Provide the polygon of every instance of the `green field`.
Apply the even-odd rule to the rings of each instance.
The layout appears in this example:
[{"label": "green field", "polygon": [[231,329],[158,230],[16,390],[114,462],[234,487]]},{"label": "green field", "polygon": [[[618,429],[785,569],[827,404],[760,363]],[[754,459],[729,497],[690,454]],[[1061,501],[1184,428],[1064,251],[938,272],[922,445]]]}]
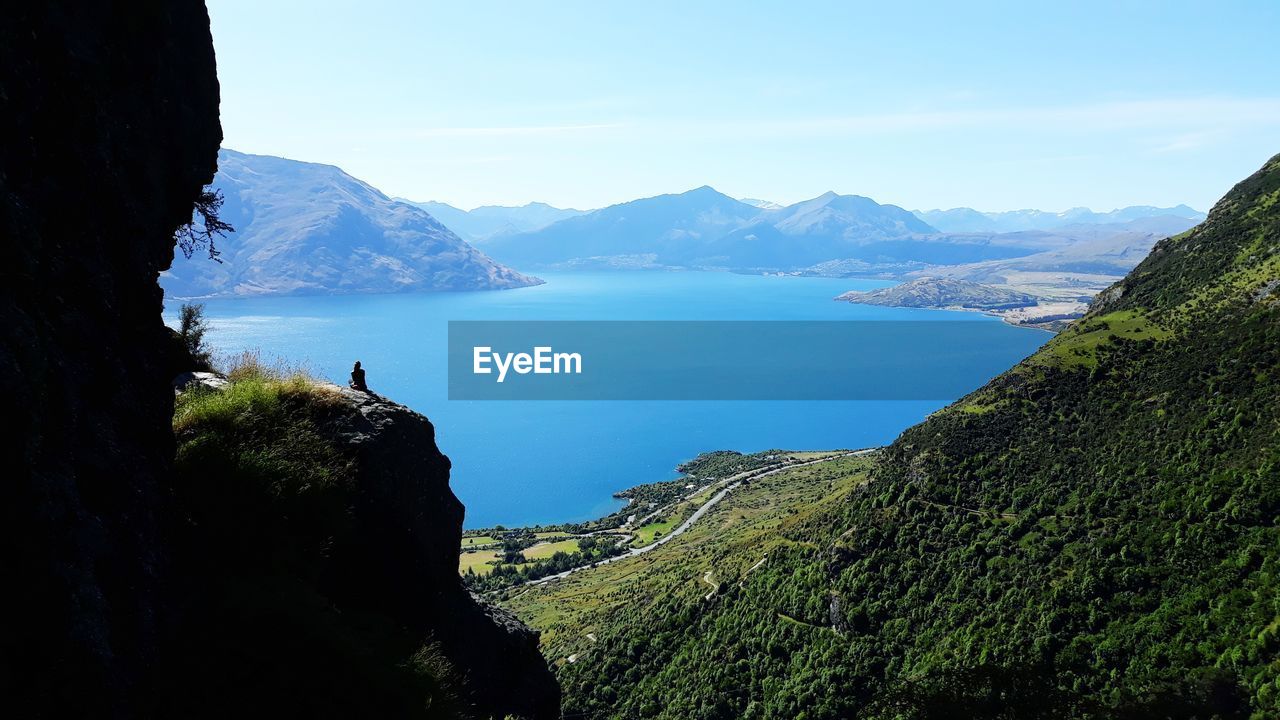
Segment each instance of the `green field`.
[{"label": "green field", "polygon": [[671,518],[662,521],[649,523],[636,529],[635,534],[635,538],[631,544],[635,547],[641,547],[650,544],[677,526],[675,518]]},{"label": "green field", "polygon": [[[578,551],[579,547],[579,541],[575,538],[568,538],[570,539],[547,543],[540,543],[532,546],[522,551],[525,558],[530,561],[552,557],[557,552],[573,553]],[[563,532],[558,535],[562,536]]]},{"label": "green field", "polygon": [[459,572],[465,574],[470,568],[477,574],[481,575],[486,574],[492,570],[492,563],[496,561],[500,558],[500,554],[493,551],[478,550],[471,552],[465,552],[460,554],[459,563]]},{"label": "green field", "polygon": [[462,538],[462,548],[475,547],[497,543],[501,541],[493,536],[486,535],[480,536],[467,536]]}]

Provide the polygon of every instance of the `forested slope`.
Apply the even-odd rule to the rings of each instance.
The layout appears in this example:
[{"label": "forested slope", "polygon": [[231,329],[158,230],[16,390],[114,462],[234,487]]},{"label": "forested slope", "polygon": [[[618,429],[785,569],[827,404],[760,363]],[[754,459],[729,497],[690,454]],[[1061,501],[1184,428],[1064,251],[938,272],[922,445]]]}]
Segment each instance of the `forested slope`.
[{"label": "forested slope", "polygon": [[993,382],[907,431],[883,453],[867,482],[800,522],[781,525],[768,562],[710,601],[671,591],[657,596],[636,592],[631,602],[576,619],[600,639],[591,657],[559,665],[567,712],[593,717],[810,718],[879,717],[1280,717],[1280,526],[1280,174],[1279,156],[1231,191],[1196,229],[1163,241],[1125,280],[1104,293],[1086,318]]}]

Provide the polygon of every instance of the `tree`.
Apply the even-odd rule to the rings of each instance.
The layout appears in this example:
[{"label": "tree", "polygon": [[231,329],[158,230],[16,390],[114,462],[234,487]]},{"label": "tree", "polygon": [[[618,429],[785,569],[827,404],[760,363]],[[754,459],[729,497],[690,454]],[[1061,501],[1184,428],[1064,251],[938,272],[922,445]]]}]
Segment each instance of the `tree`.
[{"label": "tree", "polygon": [[229,232],[234,232],[234,227],[218,218],[224,201],[221,191],[206,188],[200,194],[194,203],[191,221],[175,230],[175,242],[189,260],[199,248],[207,248],[209,259],[220,262],[215,244],[215,237],[224,237]]},{"label": "tree", "polygon": [[186,350],[196,365],[206,367],[210,365],[211,353],[204,343],[204,337],[208,329],[207,322],[204,316],[204,305],[197,303],[184,303],[180,309],[180,324],[179,335]]}]

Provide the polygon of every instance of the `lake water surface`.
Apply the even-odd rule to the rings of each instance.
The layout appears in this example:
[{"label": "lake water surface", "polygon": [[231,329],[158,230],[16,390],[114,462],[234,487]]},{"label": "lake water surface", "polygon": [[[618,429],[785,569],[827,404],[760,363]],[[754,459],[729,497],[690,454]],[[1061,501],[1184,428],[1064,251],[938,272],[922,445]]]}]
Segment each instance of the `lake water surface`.
[{"label": "lake water surface", "polygon": [[[468,528],[584,520],[617,509],[612,493],[640,483],[672,479],[675,465],[704,451],[727,448],[747,452],[771,448],[804,449],[856,448],[888,443],[902,431],[946,403],[941,401],[448,401],[446,378],[446,342],[448,320],[915,320],[992,323],[1000,321],[974,313],[873,307],[834,302],[832,297],[847,290],[882,287],[892,283],[870,280],[754,276],[706,272],[612,272],[604,273],[540,273],[547,285],[516,290],[466,293],[219,299],[206,301],[210,343],[223,353],[252,348],[305,365],[320,375],[345,384],[353,360],[362,360],[371,389],[427,415],[436,425],[438,446],[453,460],[452,488],[465,504]],[[965,386],[975,388],[1035,350],[1051,336],[1046,332],[1008,327],[996,343],[985,341],[973,349],[991,360],[981,369],[956,370],[940,359],[934,373],[963,372]],[[857,373],[858,357],[839,359]]]}]

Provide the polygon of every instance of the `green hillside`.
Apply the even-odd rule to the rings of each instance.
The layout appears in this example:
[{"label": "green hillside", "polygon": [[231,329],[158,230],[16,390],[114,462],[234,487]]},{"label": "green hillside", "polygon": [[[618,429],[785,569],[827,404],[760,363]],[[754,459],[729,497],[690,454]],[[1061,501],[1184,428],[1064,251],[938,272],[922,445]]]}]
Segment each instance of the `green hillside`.
[{"label": "green hillside", "polygon": [[[717,510],[722,523],[749,522],[752,503],[776,504],[753,536],[706,529],[649,556],[576,575],[571,582],[534,588],[508,604],[539,630],[565,690],[565,717],[618,718],[1280,717],[1280,239],[1280,161],[1279,156],[1231,191],[1199,227],[1163,242],[1123,281],[1105,292],[1089,315],[1026,361],[903,435],[881,455],[864,483],[855,462],[822,466],[835,497],[739,496]],[[782,489],[799,470],[772,479]]]}]

